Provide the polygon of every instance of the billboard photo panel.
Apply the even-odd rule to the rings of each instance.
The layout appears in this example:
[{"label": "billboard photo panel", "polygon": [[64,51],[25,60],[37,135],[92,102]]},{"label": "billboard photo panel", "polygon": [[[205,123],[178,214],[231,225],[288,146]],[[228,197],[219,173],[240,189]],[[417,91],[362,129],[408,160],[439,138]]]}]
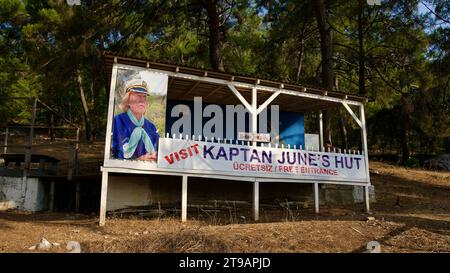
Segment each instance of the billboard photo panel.
[{"label": "billboard photo panel", "polygon": [[111,159],[134,160],[156,162],[160,135],[165,133],[165,124],[168,76],[161,73],[156,73],[139,69],[135,70],[118,68],[115,85],[114,100],[114,115],[112,129],[111,154]]}]

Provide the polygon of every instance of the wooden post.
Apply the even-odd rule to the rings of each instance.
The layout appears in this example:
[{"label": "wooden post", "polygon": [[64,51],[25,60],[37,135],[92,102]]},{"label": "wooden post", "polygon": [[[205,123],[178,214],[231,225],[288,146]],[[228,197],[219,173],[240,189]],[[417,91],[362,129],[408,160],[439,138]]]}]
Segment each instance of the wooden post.
[{"label": "wooden post", "polygon": [[78,175],[79,171],[78,157],[79,147],[79,138],[80,128],[77,128],[76,135],[75,153],[75,171],[75,175]]},{"label": "wooden post", "polygon": [[37,98],[34,98],[33,102],[32,117],[32,118],[29,135],[28,144],[26,145],[25,158],[23,173],[22,180],[22,208],[24,207],[25,203],[27,188],[27,179],[30,168],[31,156],[31,152],[34,133],[34,128],[36,116],[36,114]]},{"label": "wooden post", "polygon": [[104,153],[104,158],[106,159],[110,159],[111,157],[111,144],[112,130],[112,126],[114,110],[115,85],[117,74],[117,69],[118,71],[116,64],[114,64],[113,67],[111,80],[110,85],[109,101],[108,106],[108,114],[106,132],[105,142]]},{"label": "wooden post", "polygon": [[24,166],[24,175],[26,178],[28,170],[30,169],[31,155],[32,144],[34,135],[34,130],[36,115],[37,98],[34,98],[33,105],[32,114],[32,118],[29,135],[28,144],[26,147],[25,159]]},{"label": "wooden post", "polygon": [[364,109],[364,105],[362,103],[360,106],[361,133],[362,152],[363,151],[364,152],[365,162],[366,174],[367,172],[368,185],[364,187],[364,195],[366,211],[368,214],[370,211],[369,188],[370,184],[369,164],[368,153],[367,136],[366,125]]},{"label": "wooden post", "polygon": [[254,217],[254,221],[259,221],[259,182],[254,182],[253,185],[253,205]]},{"label": "wooden post", "polygon": [[4,154],[8,153],[7,152],[8,138],[9,133],[9,129],[7,126],[5,131],[4,146],[5,144],[4,149]]},{"label": "wooden post", "polygon": [[188,180],[188,176],[184,175],[182,177],[182,209],[181,214],[182,222],[186,222],[187,220],[187,194]]},{"label": "wooden post", "polygon": [[54,141],[55,139],[54,124],[54,116],[55,115],[51,114],[50,119],[50,135],[51,141]]},{"label": "wooden post", "polygon": [[[255,86],[253,89],[252,87],[252,113],[251,111],[252,123],[251,130],[254,136],[257,132],[257,117],[258,113],[257,104],[257,90]],[[259,182],[255,181],[253,184],[253,203],[254,221],[259,221]],[[255,147],[257,146],[255,141],[253,141],[251,145]]]},{"label": "wooden post", "polygon": [[75,152],[73,148],[71,146],[69,151],[68,166],[68,180],[71,181],[73,177],[73,172],[74,158],[74,154]]},{"label": "wooden post", "polygon": [[314,203],[314,211],[317,215],[319,212],[319,196],[318,183],[314,183],[313,186]]},{"label": "wooden post", "polygon": [[56,182],[52,181],[50,183],[50,190],[49,211],[53,212],[54,210],[54,197],[55,187],[55,183]]},{"label": "wooden post", "polygon": [[364,188],[364,200],[367,214],[368,213],[370,213],[370,204],[369,187],[371,186],[363,186]]},{"label": "wooden post", "polygon": [[324,144],[323,135],[323,115],[321,110],[319,113],[319,139],[320,151],[323,151]]},{"label": "wooden post", "polygon": [[75,187],[76,185],[75,198],[75,211],[78,212],[79,212],[80,206],[80,183],[81,182],[77,181]]},{"label": "wooden post", "polygon": [[100,207],[99,224],[100,226],[104,226],[106,221],[106,209],[107,199],[108,179],[108,172],[104,170],[102,170],[102,177],[101,194]]},{"label": "wooden post", "polygon": [[[251,127],[251,132],[255,135],[257,132],[257,109],[257,90],[255,86],[253,89],[252,87],[252,103],[251,110],[252,108],[251,115],[252,120]],[[254,140],[252,143],[252,146],[256,146],[256,142]]]}]

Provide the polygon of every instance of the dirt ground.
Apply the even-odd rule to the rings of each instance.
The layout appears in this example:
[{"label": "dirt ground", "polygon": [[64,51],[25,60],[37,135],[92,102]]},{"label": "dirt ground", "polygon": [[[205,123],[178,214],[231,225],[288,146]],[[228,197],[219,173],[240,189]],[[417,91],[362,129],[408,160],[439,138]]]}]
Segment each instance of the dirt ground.
[{"label": "dirt ground", "polygon": [[[251,221],[251,209],[242,209],[216,214],[199,214],[189,212],[190,220],[186,223],[181,223],[178,215],[148,218],[136,217],[108,217],[106,227],[98,227],[98,216],[68,213],[27,213],[14,211],[0,212],[0,252],[68,252],[65,248],[68,241],[74,240],[80,242],[82,252],[364,252],[369,241],[375,240],[381,243],[381,252],[450,252],[450,172],[442,172],[407,169],[378,162],[371,162],[371,177],[376,193],[376,203],[371,204],[372,211],[371,215],[365,214],[363,204],[332,206],[321,206],[320,215],[314,215],[312,208],[272,209],[261,209],[261,221],[257,223]],[[44,237],[52,243],[57,242],[61,246],[55,246],[48,250],[28,250]]]}]

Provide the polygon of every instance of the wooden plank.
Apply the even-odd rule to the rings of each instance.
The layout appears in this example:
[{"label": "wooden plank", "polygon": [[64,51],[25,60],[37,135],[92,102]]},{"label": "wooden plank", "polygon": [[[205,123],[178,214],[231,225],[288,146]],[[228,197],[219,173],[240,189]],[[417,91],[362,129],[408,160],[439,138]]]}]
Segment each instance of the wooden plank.
[{"label": "wooden plank", "polygon": [[259,221],[259,182],[254,182],[253,185],[253,207],[254,219],[255,221]]},{"label": "wooden plank", "polygon": [[8,153],[7,152],[8,142],[9,129],[7,126],[5,131],[4,146],[4,154]]},{"label": "wooden plank", "polygon": [[34,98],[32,112],[32,120],[30,128],[30,132],[29,135],[28,144],[26,148],[25,158],[24,165],[25,173],[30,169],[31,155],[31,148],[33,141],[34,133],[34,129],[36,117],[36,110],[37,102],[37,98]]},{"label": "wooden plank", "polygon": [[362,125],[362,123],[361,122],[349,106],[344,102],[342,102],[342,103],[345,108],[353,118],[360,128]]},{"label": "wooden plank", "polygon": [[369,186],[364,186],[364,199],[366,211],[368,213],[370,213],[370,201],[369,190]]},{"label": "wooden plank", "polygon": [[212,96],[216,93],[224,88],[226,86],[221,85],[219,86],[218,86],[214,89],[206,96],[204,98],[205,100]]},{"label": "wooden plank", "polygon": [[108,172],[103,170],[102,175],[101,195],[100,204],[100,209],[99,222],[99,226],[104,226],[106,221],[106,209],[107,199],[108,179]]},{"label": "wooden plank", "polygon": [[323,131],[323,114],[321,110],[319,113],[319,131],[320,151],[323,151],[324,146]]},{"label": "wooden plank", "polygon": [[[367,136],[366,125],[364,109],[364,105],[360,105],[360,109],[361,129],[361,133],[362,151],[364,151],[365,161],[365,165],[368,179],[368,183],[370,186],[370,184],[369,164],[368,153]],[[369,213],[370,211],[369,189],[367,185],[364,188],[364,192],[366,212]]]},{"label": "wooden plank", "polygon": [[177,97],[177,99],[183,99],[187,98],[187,97],[193,90],[199,86],[202,82],[198,81],[196,82],[185,92],[184,93],[182,92],[180,96]]},{"label": "wooden plank", "polygon": [[181,214],[182,222],[186,222],[187,220],[187,194],[188,180],[188,176],[184,175],[182,178],[182,212]]},{"label": "wooden plank", "polygon": [[110,86],[109,100],[108,107],[108,114],[106,130],[106,136],[104,152],[104,158],[108,160],[111,156],[111,147],[112,127],[114,111],[115,88],[115,84],[117,75],[117,66],[113,66],[111,81]]},{"label": "wooden plank", "polygon": [[75,199],[75,211],[78,212],[79,212],[80,208],[80,182],[78,181],[76,182]]},{"label": "wooden plank", "polygon": [[314,183],[313,186],[314,202],[314,211],[317,215],[319,212],[319,196],[318,183]]},{"label": "wooden plank", "polygon": [[229,88],[235,95],[244,106],[247,110],[251,111],[252,109],[252,107],[239,91],[236,88],[236,87],[230,84],[228,86]]},{"label": "wooden plank", "polygon": [[52,181],[50,183],[50,188],[49,205],[49,211],[53,212],[54,210],[54,197],[55,187],[55,183],[56,182]]}]

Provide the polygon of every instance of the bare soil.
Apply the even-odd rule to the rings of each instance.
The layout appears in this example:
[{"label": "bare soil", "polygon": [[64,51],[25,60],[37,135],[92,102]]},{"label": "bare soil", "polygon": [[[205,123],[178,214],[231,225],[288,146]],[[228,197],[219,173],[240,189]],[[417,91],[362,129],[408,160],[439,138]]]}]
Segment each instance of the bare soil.
[{"label": "bare soil", "polygon": [[[371,162],[371,177],[376,193],[376,203],[371,204],[372,211],[370,215],[364,212],[363,204],[322,206],[319,215],[315,215],[309,206],[287,209],[261,209],[261,222],[256,223],[251,220],[251,210],[247,208],[221,213],[189,213],[191,218],[187,223],[181,223],[178,215],[162,217],[144,218],[135,216],[127,217],[108,217],[106,227],[98,227],[98,216],[69,213],[29,213],[14,211],[0,212],[0,252],[68,252],[65,248],[68,241],[74,240],[80,242],[82,252],[364,252],[369,241],[375,240],[381,243],[381,252],[450,252],[450,173],[403,168],[379,162]],[[48,250],[28,250],[44,237],[51,242],[61,243]]]}]

